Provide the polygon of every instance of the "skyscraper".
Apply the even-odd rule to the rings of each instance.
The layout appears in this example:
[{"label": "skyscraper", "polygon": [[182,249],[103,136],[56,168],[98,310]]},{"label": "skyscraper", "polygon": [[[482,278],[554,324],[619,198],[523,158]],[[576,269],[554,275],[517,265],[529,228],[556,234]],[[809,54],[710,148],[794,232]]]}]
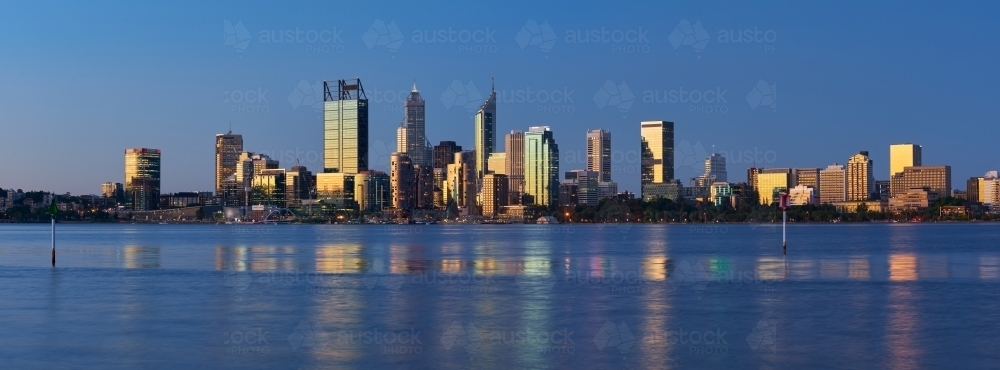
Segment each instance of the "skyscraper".
[{"label": "skyscraper", "polygon": [[336,86],[325,80],[323,84],[324,88],[324,172],[354,174],[368,169],[368,101],[359,78],[351,80],[338,80]]},{"label": "skyscraper", "polygon": [[125,165],[124,169],[125,177],[124,185],[126,196],[126,208],[139,211],[156,209],[159,205],[161,165],[161,153],[160,149],[134,148],[125,150]]},{"label": "skyscraper", "polygon": [[641,126],[641,184],[660,183],[674,179],[673,157],[674,153],[674,123],[666,121],[642,121]]},{"label": "skyscraper", "polygon": [[894,144],[890,145],[890,170],[889,177],[890,179],[895,175],[904,171],[905,167],[918,166],[922,166],[922,146],[910,143],[904,143],[902,144]]},{"label": "skyscraper", "polygon": [[820,168],[799,168],[797,169],[793,169],[793,180],[792,187],[803,186],[809,187],[813,189],[813,194],[816,199],[819,199],[820,195]]},{"label": "skyscraper", "polygon": [[611,136],[610,132],[602,129],[595,129],[587,131],[587,170],[597,172],[598,174],[597,182],[608,182],[612,181],[611,176],[612,169],[611,160]]},{"label": "skyscraper", "polygon": [[718,153],[714,153],[705,160],[705,176],[712,178],[716,181],[723,182],[727,182],[726,158]]},{"label": "skyscraper", "polygon": [[252,182],[251,205],[267,205],[281,207],[285,207],[287,198],[286,185],[286,170],[278,168],[254,170]]},{"label": "skyscraper", "polygon": [[243,140],[242,135],[234,134],[230,131],[225,134],[217,134],[215,142],[215,188],[216,194],[219,198],[222,205],[241,205],[243,200],[240,196],[241,192],[241,185],[239,180],[235,176],[240,155],[243,151]]},{"label": "skyscraper", "polygon": [[354,196],[361,212],[381,212],[383,209],[391,206],[390,181],[388,174],[380,171],[366,170],[355,175],[354,182],[355,189]]},{"label": "skyscraper", "polygon": [[390,190],[393,208],[404,210],[415,208],[416,204],[415,190],[416,188],[414,166],[409,156],[404,153],[395,152],[390,155]]},{"label": "skyscraper", "polygon": [[475,145],[475,164],[477,172],[477,179],[481,179],[488,170],[488,158],[489,154],[495,151],[496,135],[496,116],[496,95],[495,86],[492,86],[490,95],[482,104],[474,117],[475,131],[474,135]]},{"label": "skyscraper", "polygon": [[467,214],[475,214],[477,189],[476,188],[477,181],[476,175],[474,151],[463,151],[454,154],[454,158],[453,163],[448,165],[447,170],[447,177],[445,183],[445,203],[448,204],[453,201],[457,207],[465,209]]},{"label": "skyscraper", "polygon": [[303,166],[293,166],[285,175],[286,197],[286,206],[300,205],[303,200],[312,199],[312,189],[314,185],[313,174]]},{"label": "skyscraper", "polygon": [[833,164],[820,171],[819,197],[822,204],[837,202],[842,202],[847,199],[846,186],[847,182],[846,177],[846,171],[843,165]]},{"label": "skyscraper", "polygon": [[[641,140],[640,145],[641,162],[640,166],[642,193],[648,185],[659,184],[665,184],[674,179],[674,123],[667,121],[642,121],[640,129]],[[663,186],[655,186],[658,197],[663,194]],[[644,194],[640,195],[644,199],[652,199],[653,197]],[[680,185],[671,185],[678,189]]]},{"label": "skyscraper", "polygon": [[438,145],[433,147],[433,168],[446,169],[449,164],[453,163],[454,159],[454,154],[462,151],[462,147],[458,145],[453,141],[441,141]]},{"label": "skyscraper", "polygon": [[422,209],[433,209],[434,205],[434,193],[436,185],[435,186],[433,168],[429,165],[414,165],[415,197],[415,207]]},{"label": "skyscraper", "polygon": [[485,174],[483,179],[482,202],[482,212],[484,216],[491,217],[495,217],[499,214],[501,209],[508,204],[509,195],[507,194],[508,190],[509,182],[505,175],[493,173]]},{"label": "skyscraper", "polygon": [[488,161],[488,167],[490,168],[489,173],[501,174],[506,175],[506,152],[495,152],[490,154]]},{"label": "skyscraper", "polygon": [[791,169],[785,168],[771,168],[762,170],[757,176],[759,204],[769,205],[774,203],[778,200],[777,196],[783,192],[789,192],[792,174]]},{"label": "skyscraper", "polygon": [[414,81],[413,89],[404,102],[404,115],[403,120],[397,130],[397,151],[401,153],[406,153],[410,158],[414,165],[419,165],[430,166],[432,162],[431,148],[425,134],[425,102],[418,91]]},{"label": "skyscraper", "polygon": [[511,205],[521,205],[524,192],[524,176],[525,172],[524,165],[525,156],[524,149],[524,132],[513,130],[505,136],[505,172],[509,182],[509,194],[510,198],[508,203]]},{"label": "skyscraper", "polygon": [[547,207],[556,205],[558,201],[559,183],[559,151],[552,132],[548,126],[529,127],[528,132],[524,134],[524,171],[525,195],[530,205],[538,205]]},{"label": "skyscraper", "polygon": [[874,189],[873,163],[868,154],[868,151],[862,151],[849,158],[846,169],[847,189],[847,201],[858,201],[871,200]]}]

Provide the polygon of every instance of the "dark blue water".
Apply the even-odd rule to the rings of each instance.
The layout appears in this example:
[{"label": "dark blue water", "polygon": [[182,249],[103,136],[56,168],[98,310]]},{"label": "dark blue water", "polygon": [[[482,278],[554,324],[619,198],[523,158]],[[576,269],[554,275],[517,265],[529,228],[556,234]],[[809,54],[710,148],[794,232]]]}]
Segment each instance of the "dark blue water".
[{"label": "dark blue water", "polygon": [[49,225],[0,225],[0,367],[5,368],[519,368],[925,368],[995,368],[1000,361],[1000,253],[996,239],[1000,224],[885,224],[877,225],[793,225],[788,229],[789,255],[782,257],[780,229],[766,225],[659,226],[621,225],[344,226],[57,225],[58,268],[50,268]]}]

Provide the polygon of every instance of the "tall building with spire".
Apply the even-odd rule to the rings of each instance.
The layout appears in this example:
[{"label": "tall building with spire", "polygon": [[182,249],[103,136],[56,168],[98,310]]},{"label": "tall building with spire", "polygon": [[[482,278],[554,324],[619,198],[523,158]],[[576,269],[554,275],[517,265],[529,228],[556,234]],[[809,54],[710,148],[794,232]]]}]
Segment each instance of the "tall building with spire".
[{"label": "tall building with spire", "polygon": [[323,81],[324,97],[324,173],[338,173],[355,174],[368,169],[368,100],[359,78],[351,80],[338,80],[335,85],[329,81]]},{"label": "tall building with spire", "polygon": [[242,187],[241,182],[237,180],[235,176],[240,155],[243,151],[243,140],[242,135],[232,133],[231,129],[225,134],[217,134],[215,142],[215,191],[222,205],[240,205],[242,201],[241,191]]},{"label": "tall building with spire", "polygon": [[488,164],[488,156],[496,150],[496,124],[495,120],[496,110],[496,97],[495,84],[491,84],[491,92],[487,99],[482,104],[474,117],[475,131],[474,135],[475,145],[474,150],[477,179],[482,179],[483,175],[489,171]]},{"label": "tall building with spire", "polygon": [[428,140],[426,139],[425,126],[425,101],[421,96],[414,81],[411,92],[406,99],[404,103],[404,116],[402,121],[397,129],[397,152],[406,154],[412,161],[414,165],[431,166],[432,162],[432,150]]}]

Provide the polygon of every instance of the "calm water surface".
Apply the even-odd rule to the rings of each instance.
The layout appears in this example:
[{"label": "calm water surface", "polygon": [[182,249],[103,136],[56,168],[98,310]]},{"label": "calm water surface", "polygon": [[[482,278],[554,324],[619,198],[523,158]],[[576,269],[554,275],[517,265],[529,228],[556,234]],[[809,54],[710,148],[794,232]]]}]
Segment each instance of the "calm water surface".
[{"label": "calm water surface", "polygon": [[654,226],[624,225],[339,226],[335,225],[57,225],[58,268],[49,267],[49,225],[0,225],[0,367],[9,368],[487,368],[639,369],[644,368],[995,368],[1000,361],[1000,261],[999,224],[882,224],[874,225],[792,225],[789,229],[789,255],[780,254],[781,229],[765,225]]}]

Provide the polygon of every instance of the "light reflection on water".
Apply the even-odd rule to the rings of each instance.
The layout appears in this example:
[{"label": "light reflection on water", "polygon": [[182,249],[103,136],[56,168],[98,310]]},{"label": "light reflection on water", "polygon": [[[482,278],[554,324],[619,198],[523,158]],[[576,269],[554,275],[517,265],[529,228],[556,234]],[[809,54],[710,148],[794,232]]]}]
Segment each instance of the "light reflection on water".
[{"label": "light reflection on water", "polygon": [[[118,225],[66,227],[61,236],[59,269],[46,268],[44,229],[20,226],[0,227],[0,283],[8,288],[0,298],[0,326],[20,335],[0,335],[0,350],[19,354],[11,367],[46,367],[51,364],[38,344],[44,343],[85,367],[97,365],[96,358],[120,358],[110,368],[154,367],[158,364],[221,367],[373,368],[405,366],[439,368],[536,368],[809,367],[822,366],[911,368],[945,363],[960,367],[983,367],[983,359],[998,360],[986,331],[1000,324],[995,309],[999,298],[991,294],[1000,278],[1000,254],[992,248],[991,230],[977,225],[928,226],[924,228],[806,226],[793,229],[790,255],[780,255],[778,235],[732,226],[732,234],[699,235],[669,227],[562,226],[544,229],[534,226],[431,227],[403,235],[380,232],[378,227],[273,226],[251,235],[232,234],[220,226],[123,227]],[[253,331],[267,332],[267,353],[258,353],[262,343],[231,345],[223,339]],[[373,336],[419,333],[419,342],[372,342]],[[72,343],[49,332],[94,332],[88,343]],[[942,231],[981,238],[955,246],[941,239]],[[724,342],[705,343],[707,333],[724,334]],[[952,355],[951,342],[962,342],[965,355]],[[171,348],[171,355],[148,354],[150,348]],[[89,236],[94,228],[106,228],[101,239]],[[73,355],[78,345],[92,355]]]}]

